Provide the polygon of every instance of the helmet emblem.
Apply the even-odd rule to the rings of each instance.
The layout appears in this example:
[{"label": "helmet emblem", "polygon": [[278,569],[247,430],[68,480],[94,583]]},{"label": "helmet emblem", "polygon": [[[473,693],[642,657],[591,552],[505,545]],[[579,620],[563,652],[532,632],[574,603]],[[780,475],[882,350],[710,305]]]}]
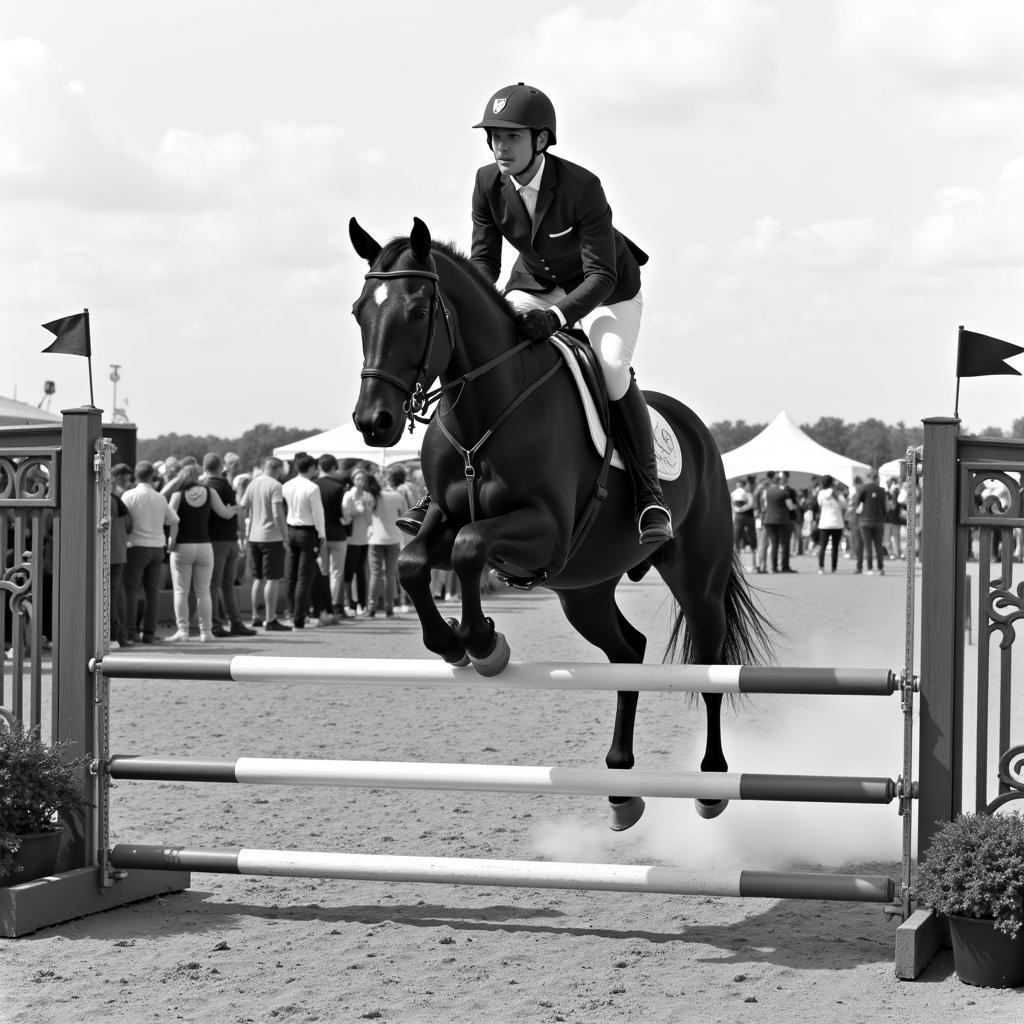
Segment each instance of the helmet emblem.
[{"label": "helmet emblem", "polygon": [[492,105],[492,114],[500,114],[506,105],[507,101],[507,97],[501,97],[499,98],[495,98]]}]

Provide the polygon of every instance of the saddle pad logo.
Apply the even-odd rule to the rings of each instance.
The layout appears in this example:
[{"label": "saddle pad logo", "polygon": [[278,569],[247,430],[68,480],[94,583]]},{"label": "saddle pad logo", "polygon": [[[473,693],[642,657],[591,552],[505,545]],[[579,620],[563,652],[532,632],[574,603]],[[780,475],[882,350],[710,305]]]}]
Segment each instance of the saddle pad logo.
[{"label": "saddle pad logo", "polygon": [[508,99],[503,97],[494,99],[492,106],[492,114],[499,114],[505,108]]},{"label": "saddle pad logo", "polygon": [[651,423],[659,479],[672,481],[679,478],[682,472],[682,456],[678,441],[666,420],[652,407],[648,407]]}]

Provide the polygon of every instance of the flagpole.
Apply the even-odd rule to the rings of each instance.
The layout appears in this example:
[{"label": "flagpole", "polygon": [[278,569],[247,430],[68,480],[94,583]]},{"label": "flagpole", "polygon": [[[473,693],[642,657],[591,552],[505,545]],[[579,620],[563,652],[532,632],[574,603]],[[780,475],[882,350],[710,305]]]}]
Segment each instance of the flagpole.
[{"label": "flagpole", "polygon": [[91,354],[91,338],[89,318],[89,311],[87,307],[84,309],[85,323],[85,329],[88,357],[87,355],[90,395],[90,407],[95,408]]},{"label": "flagpole", "polygon": [[964,325],[959,325],[958,331],[957,364],[956,389],[955,395],[954,418],[958,420],[958,411],[960,387],[960,383],[961,379],[959,371],[960,357],[960,353],[963,342],[963,337]]}]

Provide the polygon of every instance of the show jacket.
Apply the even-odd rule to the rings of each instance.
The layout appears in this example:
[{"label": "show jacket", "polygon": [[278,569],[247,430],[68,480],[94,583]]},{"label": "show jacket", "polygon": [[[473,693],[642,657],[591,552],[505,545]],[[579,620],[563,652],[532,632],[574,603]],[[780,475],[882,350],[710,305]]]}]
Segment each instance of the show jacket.
[{"label": "show jacket", "polygon": [[568,324],[574,324],[599,305],[631,299],[640,289],[640,267],[648,261],[648,255],[612,226],[612,212],[598,178],[585,168],[547,153],[532,223],[513,181],[493,163],[477,171],[472,207],[473,227],[471,261],[494,283],[500,274],[502,238],[507,239],[519,252],[505,289],[538,293],[561,287],[568,295],[557,303]]}]

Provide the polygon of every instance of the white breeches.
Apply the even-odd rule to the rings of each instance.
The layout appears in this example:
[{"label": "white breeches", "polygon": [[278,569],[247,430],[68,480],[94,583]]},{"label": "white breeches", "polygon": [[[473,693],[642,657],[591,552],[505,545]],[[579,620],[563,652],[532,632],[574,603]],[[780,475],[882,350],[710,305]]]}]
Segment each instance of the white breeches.
[{"label": "white breeches", "polygon": [[[581,319],[580,326],[587,335],[602,367],[610,401],[617,401],[625,395],[630,383],[630,366],[638,340],[643,305],[642,292],[628,300],[598,307]],[[544,293],[531,293],[515,290],[507,293],[506,298],[517,312],[525,312],[531,309],[546,309],[564,299],[567,294],[560,287]]]}]

